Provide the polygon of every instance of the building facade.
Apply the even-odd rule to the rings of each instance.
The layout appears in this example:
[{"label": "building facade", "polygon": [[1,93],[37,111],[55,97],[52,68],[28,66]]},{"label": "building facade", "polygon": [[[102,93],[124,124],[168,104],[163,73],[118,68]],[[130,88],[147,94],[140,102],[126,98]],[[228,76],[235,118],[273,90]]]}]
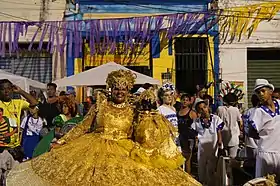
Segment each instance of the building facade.
[{"label": "building facade", "polygon": [[[5,55],[0,55],[0,68],[9,72],[45,83],[51,82],[53,80],[59,78],[64,77],[65,66],[66,62],[65,57],[60,55],[56,52],[56,48],[54,48],[54,54],[44,51],[49,40],[49,35],[45,35],[42,39],[43,42],[39,44],[41,39],[40,36],[45,27],[49,25],[43,21],[62,21],[65,9],[65,0],[35,0],[31,1],[25,0],[9,0],[7,1],[1,1],[0,12],[0,20],[1,34],[0,38],[1,42],[1,50],[5,50]],[[8,45],[14,45],[12,41],[15,36],[8,33],[11,30],[16,29],[14,22],[42,22],[36,26],[29,26],[28,29],[24,30],[19,37],[18,47],[20,50],[16,52],[10,53]],[[37,47],[42,44],[43,51],[39,51]],[[2,31],[4,27],[7,27],[6,32]],[[6,39],[6,44],[3,48],[3,43]],[[32,46],[29,44],[32,43]]]},{"label": "building facade", "polygon": [[[199,30],[194,33],[182,34],[178,33],[171,39],[162,36],[166,33],[162,32],[150,41],[141,52],[131,54],[127,53],[101,54],[90,55],[89,42],[85,38],[83,50],[78,58],[73,57],[67,57],[67,76],[82,72],[84,70],[91,68],[113,61],[121,64],[133,70],[153,77],[162,81],[168,80],[173,82],[179,90],[186,92],[193,90],[197,84],[203,84],[214,81],[215,78],[218,78],[219,66],[219,51],[218,46],[217,27],[216,25],[205,33],[205,29]],[[148,0],[142,0],[121,2],[117,1],[99,1],[79,0],[80,16],[78,19],[86,20],[103,19],[114,19],[123,18],[140,17],[181,13],[190,13],[194,12],[203,14],[208,11],[209,4],[209,0],[202,0],[198,1],[191,0],[185,1],[181,0],[177,0],[170,2],[156,0],[152,1]],[[214,88],[211,88],[210,94],[214,94]],[[120,49],[122,44],[120,41]]]},{"label": "building facade", "polygon": [[[280,76],[279,72],[280,68],[280,59],[279,54],[280,50],[280,24],[278,12],[279,10],[279,4],[271,2],[269,3],[250,1],[243,1],[239,0],[237,1],[221,0],[219,3],[219,9],[229,9],[233,12],[240,13],[236,18],[236,22],[245,20],[260,20],[261,16],[272,15],[271,20],[262,21],[257,25],[256,29],[253,29],[249,38],[248,35],[244,36],[239,40],[230,41],[229,37],[226,41],[220,38],[220,79],[242,85],[245,93],[244,102],[246,106],[250,105],[250,98],[253,92],[254,83],[256,78],[264,78],[269,80],[276,87],[280,87]],[[262,13],[257,16],[257,19],[252,19],[252,16],[248,16],[249,10],[262,10]],[[222,30],[220,24],[220,36],[227,31]],[[273,8],[276,13],[275,15],[270,12]],[[236,36],[240,32],[236,31]]]}]

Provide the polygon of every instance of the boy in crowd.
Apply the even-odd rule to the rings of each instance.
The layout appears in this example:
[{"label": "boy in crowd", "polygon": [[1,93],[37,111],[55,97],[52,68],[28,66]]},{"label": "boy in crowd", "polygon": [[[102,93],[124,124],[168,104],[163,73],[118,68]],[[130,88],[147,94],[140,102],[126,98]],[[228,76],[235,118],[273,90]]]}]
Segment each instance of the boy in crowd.
[{"label": "boy in crowd", "polygon": [[272,100],[272,95],[274,90],[274,86],[265,79],[257,79],[256,81],[254,90],[260,101],[260,107],[256,108],[254,112],[250,118],[250,127],[248,133],[249,137],[254,137],[252,138],[258,139],[258,151],[256,157],[256,177],[261,177],[266,176],[269,174],[276,174],[276,180],[280,181],[280,137],[279,139],[280,133],[280,107],[280,100]]},{"label": "boy in crowd", "polygon": [[200,117],[195,120],[192,125],[192,128],[197,131],[198,135],[198,167],[199,181],[204,184],[209,185],[215,185],[215,179],[211,178],[214,174],[216,169],[217,157],[216,155],[219,148],[222,148],[222,136],[221,131],[224,125],[223,121],[216,115],[211,114],[209,107],[205,101],[199,98],[197,98],[195,102],[194,107]]}]

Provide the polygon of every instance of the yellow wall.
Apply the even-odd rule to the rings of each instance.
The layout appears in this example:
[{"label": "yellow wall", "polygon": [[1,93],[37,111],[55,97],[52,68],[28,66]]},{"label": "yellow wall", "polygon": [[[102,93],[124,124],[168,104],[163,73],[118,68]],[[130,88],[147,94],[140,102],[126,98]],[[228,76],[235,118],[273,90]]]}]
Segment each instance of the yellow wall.
[{"label": "yellow wall", "polygon": [[[166,39],[162,39],[163,34],[160,36],[161,40],[161,49],[160,58],[154,58],[153,61],[153,66],[154,64],[153,70],[153,74],[154,78],[159,79],[162,83],[161,74],[161,73],[166,72],[167,72],[167,69],[170,69],[172,73],[172,81],[175,85],[176,81],[175,58],[175,49],[174,45],[176,37],[174,39],[173,37],[172,50],[172,55],[168,55],[168,40]],[[212,61],[214,64],[214,44],[213,37],[209,37],[210,50],[208,46],[208,66],[207,64],[208,71],[208,75],[207,79],[209,83],[214,81],[212,68],[211,65],[211,56],[212,54]],[[214,96],[214,88],[212,85],[208,92],[210,95]],[[206,38],[208,36],[206,35],[194,35],[191,37],[202,37]],[[186,37],[189,35],[184,35],[182,36],[176,36],[179,37]],[[210,54],[211,51],[211,55]]]},{"label": "yellow wall", "polygon": [[[91,56],[90,53],[90,49],[88,44],[89,43],[85,44],[85,66],[97,66],[105,64],[109,62],[115,62],[122,65],[127,66],[131,65],[136,66],[148,66],[149,64],[149,44],[147,44],[140,52],[140,49],[135,48],[136,52],[137,50],[138,55],[132,54],[120,54],[122,55],[116,54],[111,54],[107,53],[103,55],[98,54],[100,55],[95,54]],[[122,47],[122,43],[118,46],[121,48]]]},{"label": "yellow wall", "polygon": [[[112,61],[117,62],[124,65],[131,64],[129,65],[145,66],[149,66],[149,46],[148,44],[141,56],[134,58],[128,55],[98,55],[90,56],[90,52],[88,47],[86,47],[85,66],[95,66],[104,64]],[[175,85],[176,70],[175,72],[175,55],[174,38],[173,40],[172,51],[172,55],[168,55],[168,39],[162,39],[165,34],[161,32],[160,36],[161,40],[160,47],[161,47],[160,58],[153,58],[153,77],[160,80],[162,82],[161,74],[168,71],[166,70],[170,68],[170,72],[172,72],[172,81]],[[140,14],[119,14],[121,15],[115,14],[88,14],[84,15],[84,19],[87,19],[100,18],[98,19],[107,18],[134,17]],[[210,55],[210,51],[208,48],[208,82],[212,82],[214,80],[212,71]],[[75,74],[82,71],[81,64],[82,64],[81,59],[75,59]],[[214,63],[214,48],[213,37],[209,36],[209,40],[213,63]],[[208,93],[213,96],[214,94],[214,87],[211,87]],[[194,35],[191,37],[208,37],[205,35]],[[177,37],[182,37],[181,35]],[[186,37],[187,35],[182,36]],[[147,16],[149,15],[144,15]]]}]

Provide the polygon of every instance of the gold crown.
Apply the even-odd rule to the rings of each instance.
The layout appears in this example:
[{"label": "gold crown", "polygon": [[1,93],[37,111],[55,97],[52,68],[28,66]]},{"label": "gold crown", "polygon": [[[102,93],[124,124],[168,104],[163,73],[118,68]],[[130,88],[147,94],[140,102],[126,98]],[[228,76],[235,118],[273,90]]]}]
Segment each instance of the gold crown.
[{"label": "gold crown", "polygon": [[151,102],[155,102],[156,100],[156,96],[153,90],[144,90],[146,91],[142,92],[139,98],[140,102],[142,100],[150,100]]},{"label": "gold crown", "polygon": [[136,76],[137,78],[136,74],[134,74],[129,70],[118,70],[114,71],[111,71],[113,72],[109,73],[106,80],[107,88],[118,88],[122,89],[123,88],[127,88],[129,91],[132,88],[135,82]]}]

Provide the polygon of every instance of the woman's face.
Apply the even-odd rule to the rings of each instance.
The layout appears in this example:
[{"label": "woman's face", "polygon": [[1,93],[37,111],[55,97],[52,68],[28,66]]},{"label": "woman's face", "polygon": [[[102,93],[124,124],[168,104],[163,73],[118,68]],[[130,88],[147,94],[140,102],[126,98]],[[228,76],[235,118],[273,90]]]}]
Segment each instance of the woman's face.
[{"label": "woman's face", "polygon": [[118,88],[116,87],[112,89],[112,96],[113,102],[117,104],[121,104],[121,103],[125,102],[126,98],[128,94],[128,89],[126,88]]},{"label": "woman's face", "polygon": [[68,115],[69,113],[69,107],[65,104],[63,104],[63,106],[62,110],[64,115]]},{"label": "woman's face", "polygon": [[174,94],[170,91],[166,91],[166,93],[165,91],[162,98],[163,100],[163,104],[167,104],[167,105],[171,104],[174,98]]},{"label": "woman's face", "polygon": [[181,101],[183,107],[190,107],[191,103],[192,104],[190,99],[187,97],[183,97],[183,99]]}]

